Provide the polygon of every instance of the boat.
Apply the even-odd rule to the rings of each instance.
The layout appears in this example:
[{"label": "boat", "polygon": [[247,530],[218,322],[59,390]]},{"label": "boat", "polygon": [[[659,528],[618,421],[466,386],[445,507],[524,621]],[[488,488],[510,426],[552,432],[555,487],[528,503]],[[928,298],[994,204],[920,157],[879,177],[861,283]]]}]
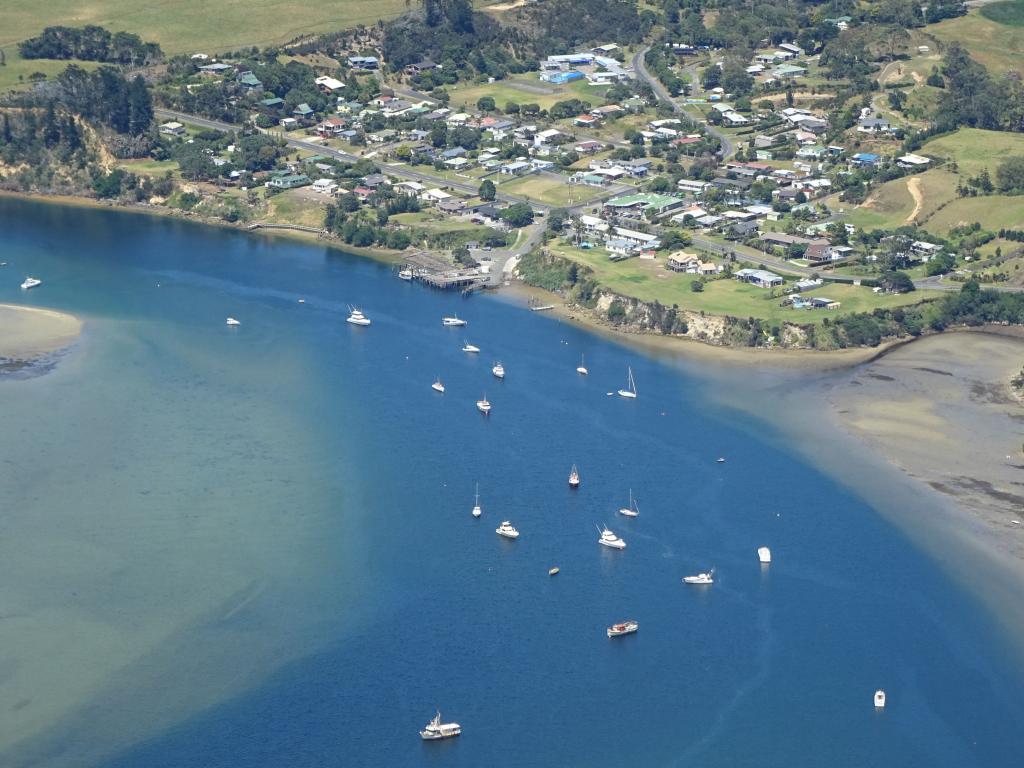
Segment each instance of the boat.
[{"label": "boat", "polygon": [[519,533],[517,529],[513,527],[509,521],[503,521],[496,531],[498,535],[506,538],[515,539],[519,537]]},{"label": "boat", "polygon": [[638,506],[632,496],[631,489],[630,490],[630,500],[628,508],[619,508],[619,514],[629,517],[637,517],[639,514]]},{"label": "boat", "polygon": [[885,707],[886,701],[886,695],[884,690],[878,689],[874,694],[874,705],[876,709],[881,709]]},{"label": "boat", "polygon": [[637,395],[634,378],[630,367],[628,370],[628,379],[627,388],[618,390],[618,395],[625,398],[635,399]]},{"label": "boat", "polygon": [[614,624],[607,628],[607,636],[610,638],[631,634],[637,632],[638,628],[638,622],[631,620]]},{"label": "boat", "polygon": [[720,457],[717,459],[717,463],[725,463],[726,459],[724,457]]},{"label": "boat", "polygon": [[299,304],[303,304],[305,303],[305,299],[303,298],[298,299],[298,301]]},{"label": "boat", "polygon": [[602,530],[598,543],[604,546],[615,549],[625,549],[626,545],[625,541],[619,537],[606,527]]},{"label": "boat", "polygon": [[484,414],[488,415],[491,409],[491,403],[487,400],[486,395],[480,400],[478,400],[476,404],[479,411]]},{"label": "boat", "polygon": [[240,321],[232,317],[228,317],[226,320],[226,326],[239,326],[241,325]]},{"label": "boat", "polygon": [[361,310],[351,307],[350,308],[350,315],[347,319],[348,323],[359,326],[369,326],[371,323],[370,319],[365,316]]},{"label": "boat", "polygon": [[468,325],[467,321],[459,318],[455,315],[448,317],[449,316],[443,317],[442,321],[444,326],[451,327],[462,327]]},{"label": "boat", "polygon": [[21,289],[27,290],[38,286],[42,284],[42,280],[29,276],[27,276],[21,285]]},{"label": "boat", "polygon": [[443,394],[445,391],[445,387],[441,381],[440,377],[437,377],[431,387],[436,391]]},{"label": "boat", "polygon": [[479,518],[482,514],[482,510],[479,503],[479,486],[477,483],[476,487],[475,498],[475,503],[471,513],[474,518]]},{"label": "boat", "polygon": [[555,566],[548,570],[549,576],[553,576],[558,574],[560,571],[559,567]]},{"label": "boat", "polygon": [[437,740],[449,738],[457,736],[461,734],[461,726],[457,723],[445,723],[441,722],[441,715],[439,710],[435,716],[420,733],[422,740]]},{"label": "boat", "polygon": [[464,343],[462,351],[469,353],[479,353],[480,349],[477,347],[468,343],[468,341]]},{"label": "boat", "polygon": [[411,269],[407,268],[402,268],[398,273],[398,277],[403,280],[407,281],[411,281],[413,278],[413,273]]},{"label": "boat", "polygon": [[769,564],[771,561],[771,553],[769,547],[763,546],[758,549],[758,555],[760,563],[765,564]]},{"label": "boat", "polygon": [[495,377],[499,379],[504,379],[505,375],[505,370],[501,362],[497,361],[492,368],[492,372]]},{"label": "boat", "polygon": [[588,370],[585,366],[584,361],[584,357],[581,353],[581,358],[580,365],[576,369],[577,373],[581,375],[588,375]]},{"label": "boat", "polygon": [[578,488],[580,484],[580,477],[576,465],[574,464],[571,469],[568,481],[571,488]]},{"label": "boat", "polygon": [[700,573],[696,575],[683,577],[682,581],[687,584],[698,585],[709,585],[713,583],[714,568],[712,570],[706,573]]}]

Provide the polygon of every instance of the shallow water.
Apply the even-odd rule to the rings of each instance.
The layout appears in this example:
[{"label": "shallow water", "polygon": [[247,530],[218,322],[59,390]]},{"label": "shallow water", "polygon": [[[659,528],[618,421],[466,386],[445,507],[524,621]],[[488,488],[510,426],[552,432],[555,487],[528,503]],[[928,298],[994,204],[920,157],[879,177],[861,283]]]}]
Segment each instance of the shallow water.
[{"label": "shallow water", "polygon": [[[0,731],[0,764],[16,766],[584,766],[615,759],[642,766],[869,765],[1010,766],[1023,754],[1024,673],[1002,629],[968,593],[881,515],[805,460],[778,432],[718,404],[706,379],[485,296],[467,300],[400,282],[382,265],[318,247],[140,216],[0,200],[5,232],[0,298],[67,310],[88,320],[85,337],[51,374],[29,381],[0,381]],[[415,734],[437,707],[465,728],[458,741],[424,745]],[[623,553],[599,548],[595,526],[606,523],[627,540]],[[610,642],[604,627],[625,617],[640,620],[638,634]],[[680,577],[715,566],[717,579],[710,589],[683,587]],[[641,396],[634,403],[605,395],[623,385],[631,364]],[[360,305],[374,321],[366,330],[343,323],[347,303]],[[17,288],[22,272],[40,275],[46,284],[24,297]],[[632,488],[642,512],[634,521],[616,515]],[[470,322],[468,329],[443,329],[439,319],[453,310]],[[493,534],[504,518],[523,532],[514,543]],[[871,693],[880,686],[889,692],[885,712],[874,711]],[[485,392],[495,407],[487,420],[472,405]],[[775,562],[759,567],[755,548],[771,545]],[[565,481],[574,462],[584,478],[577,493]],[[477,481],[485,516],[469,516]],[[474,358],[459,351],[465,338],[484,350]],[[489,373],[498,358],[509,373],[502,383]],[[429,388],[439,373],[449,390],[442,397]],[[754,379],[748,396],[771,402]],[[591,376],[573,372],[584,352]]]}]

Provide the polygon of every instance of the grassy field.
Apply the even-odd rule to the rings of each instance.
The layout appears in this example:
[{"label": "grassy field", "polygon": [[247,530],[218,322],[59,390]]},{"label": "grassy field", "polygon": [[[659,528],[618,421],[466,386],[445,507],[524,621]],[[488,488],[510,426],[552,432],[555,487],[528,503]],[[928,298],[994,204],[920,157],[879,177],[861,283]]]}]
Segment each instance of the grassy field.
[{"label": "grassy field", "polygon": [[976,176],[983,168],[987,168],[993,177],[998,164],[1008,156],[1024,154],[1024,134],[994,131],[970,128],[962,128],[952,134],[932,139],[923,146],[922,152],[956,161],[962,174]]},{"label": "grassy field", "polygon": [[977,221],[986,229],[996,231],[1002,228],[1020,228],[1024,222],[1024,196],[1010,196],[995,195],[986,197],[964,198],[955,200],[934,215],[926,224],[927,230],[944,235],[952,227]]},{"label": "grassy field", "polygon": [[324,223],[325,205],[323,201],[313,198],[316,194],[304,189],[297,189],[285,191],[267,198],[267,212],[260,220],[270,223],[281,223],[294,224],[315,227],[322,227]]},{"label": "grassy field", "polygon": [[698,278],[693,275],[677,274],[664,269],[664,258],[655,261],[635,259],[618,262],[610,261],[606,253],[598,250],[583,251],[563,244],[552,248],[555,252],[591,267],[600,283],[618,293],[646,301],[658,301],[667,306],[676,305],[684,309],[738,317],[756,317],[772,322],[817,323],[826,318],[883,307],[905,306],[933,296],[935,292],[918,292],[900,295],[876,295],[867,287],[833,284],[816,288],[812,295],[841,302],[840,310],[797,310],[780,306],[781,296],[771,297],[770,291],[730,279],[718,279],[707,282],[703,292],[693,292],[690,286]]},{"label": "grassy field", "polygon": [[95,69],[100,65],[94,62],[82,62],[75,60],[25,60],[20,57],[15,46],[4,48],[6,64],[0,68],[0,92],[5,92],[11,89],[20,89],[29,87],[31,83],[29,76],[35,73],[40,72],[51,78],[63,71],[69,64],[73,63],[86,69]]},{"label": "grassy field", "polygon": [[[925,222],[924,227],[931,229],[930,216],[938,206],[955,198],[958,177],[939,168],[925,173],[890,181],[875,189],[863,204],[847,213],[844,220],[861,229],[891,229],[905,225],[917,209],[916,221]],[[919,179],[915,184],[922,197],[919,209],[909,185],[913,177]]]},{"label": "grassy field", "polygon": [[999,2],[984,6],[980,10],[980,14],[986,18],[997,23],[1013,26],[1024,27],[1024,0],[1007,0],[1003,2]]},{"label": "grassy field", "polygon": [[556,179],[545,175],[535,174],[512,181],[500,184],[498,188],[501,193],[520,195],[529,199],[557,206],[574,205],[587,202],[600,194],[601,190],[585,185],[572,185],[563,180]]},{"label": "grassy field", "polygon": [[535,103],[546,110],[559,101],[575,98],[588,101],[597,106],[603,103],[603,93],[607,88],[590,86],[585,80],[572,82],[562,85],[556,85],[540,81],[535,73],[528,73],[492,83],[463,85],[449,89],[451,100],[451,106],[463,105],[475,108],[478,99],[484,96],[491,96],[500,110],[509,102],[522,103]]},{"label": "grassy field", "polygon": [[1024,27],[999,23],[983,16],[976,10],[971,10],[966,16],[947,20],[935,25],[931,25],[926,29],[943,43],[948,44],[957,40],[971,53],[972,57],[983,64],[995,75],[1000,75],[1010,70],[1021,70],[1024,59]]},{"label": "grassy field", "polygon": [[202,51],[207,53],[222,52],[241,46],[279,44],[306,34],[339,30],[361,24],[371,25],[380,18],[391,18],[407,12],[406,0],[346,0],[335,2],[313,3],[296,0],[222,0],[213,3],[200,0],[176,0],[172,2],[141,2],[137,0],[53,0],[43,3],[33,0],[3,0],[0,42],[10,58],[13,43],[38,34],[45,26],[98,24],[114,31],[127,30],[159,43],[169,53]]}]

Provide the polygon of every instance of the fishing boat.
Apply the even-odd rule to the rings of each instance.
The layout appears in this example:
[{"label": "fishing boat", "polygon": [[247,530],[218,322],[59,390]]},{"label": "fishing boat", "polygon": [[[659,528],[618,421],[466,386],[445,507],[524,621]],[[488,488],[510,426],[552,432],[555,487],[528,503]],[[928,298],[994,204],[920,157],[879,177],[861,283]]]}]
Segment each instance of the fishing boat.
[{"label": "fishing boat", "polygon": [[454,314],[451,316],[445,316],[442,321],[444,326],[449,327],[462,327],[468,325],[467,321],[459,318]]},{"label": "fishing boat", "polygon": [[555,566],[548,570],[549,576],[553,576],[558,574],[560,571],[559,567]]},{"label": "fishing boat", "polygon": [[631,367],[628,370],[628,379],[627,388],[618,390],[618,395],[625,398],[635,399],[637,395],[635,383],[632,372]]},{"label": "fishing boat", "polygon": [[581,375],[588,375],[588,370],[585,366],[584,357],[581,353],[581,358],[580,365],[576,369],[577,373]]},{"label": "fishing boat", "polygon": [[629,517],[637,517],[639,514],[639,510],[635,500],[632,496],[631,489],[630,490],[629,506],[626,508],[619,508],[619,514]]},{"label": "fishing boat", "polygon": [[487,400],[486,395],[482,399],[477,401],[476,405],[479,411],[485,415],[489,415],[491,408],[491,403]]},{"label": "fishing boat", "polygon": [[422,740],[437,740],[449,738],[457,736],[461,734],[461,726],[457,723],[445,723],[441,722],[441,715],[439,710],[435,716],[420,733]]},{"label": "fishing boat", "polygon": [[601,532],[601,534],[598,543],[607,547],[620,550],[626,548],[626,544],[624,540],[619,537],[606,527]]},{"label": "fishing boat", "polygon": [[760,563],[765,564],[771,563],[771,553],[769,547],[763,546],[757,550]]},{"label": "fishing boat", "polygon": [[492,368],[492,373],[496,378],[500,379],[504,379],[505,375],[505,370],[501,362],[497,361]]},{"label": "fishing boat", "polygon": [[471,344],[467,340],[462,348],[463,352],[475,354],[480,352],[479,348]]},{"label": "fishing boat", "polygon": [[700,573],[696,575],[683,577],[682,581],[687,584],[696,585],[709,585],[713,583],[714,568],[712,570],[706,573]]},{"label": "fishing boat", "polygon": [[631,634],[637,632],[638,628],[638,621],[629,620],[624,622],[614,624],[607,628],[607,636],[610,638]]},{"label": "fishing boat", "polygon": [[433,390],[443,394],[445,391],[445,387],[441,381],[440,377],[437,377],[434,382],[431,386]]},{"label": "fishing boat", "polygon": [[405,281],[412,281],[413,277],[413,271],[407,267],[402,269],[398,273],[398,277]]},{"label": "fishing boat", "polygon": [[42,280],[29,276],[27,276],[20,286],[23,290],[27,290],[38,286],[42,284]]},{"label": "fishing boat", "polygon": [[876,709],[881,709],[885,707],[886,701],[886,695],[884,690],[878,689],[874,694],[874,705]]},{"label": "fishing boat", "polygon": [[226,320],[226,326],[239,326],[241,325],[240,321],[232,317],[228,317]]},{"label": "fishing boat", "polygon": [[568,481],[570,487],[575,489],[579,487],[580,483],[580,476],[577,469],[576,465],[574,464],[571,469]]},{"label": "fishing boat", "polygon": [[362,311],[353,307],[350,307],[350,315],[346,320],[348,323],[359,326],[369,326],[371,323],[370,319],[365,316]]},{"label": "fishing boat", "polygon": [[498,535],[506,538],[515,539],[519,537],[519,533],[517,529],[513,527],[509,521],[503,521],[496,531]]},{"label": "fishing boat", "polygon": [[475,499],[475,503],[471,513],[474,518],[478,518],[482,515],[482,511],[481,507],[479,503],[479,484],[476,485]]}]

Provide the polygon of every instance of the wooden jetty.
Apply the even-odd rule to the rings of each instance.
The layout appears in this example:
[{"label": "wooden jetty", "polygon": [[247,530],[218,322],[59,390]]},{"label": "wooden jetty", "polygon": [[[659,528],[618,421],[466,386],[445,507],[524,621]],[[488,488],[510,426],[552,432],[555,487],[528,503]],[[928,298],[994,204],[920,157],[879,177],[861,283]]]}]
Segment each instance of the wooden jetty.
[{"label": "wooden jetty", "polygon": [[487,278],[477,268],[465,269],[458,269],[426,251],[419,251],[407,257],[403,269],[411,272],[413,280],[423,283],[431,287],[441,290],[461,290],[466,293],[477,289],[487,282]]}]

